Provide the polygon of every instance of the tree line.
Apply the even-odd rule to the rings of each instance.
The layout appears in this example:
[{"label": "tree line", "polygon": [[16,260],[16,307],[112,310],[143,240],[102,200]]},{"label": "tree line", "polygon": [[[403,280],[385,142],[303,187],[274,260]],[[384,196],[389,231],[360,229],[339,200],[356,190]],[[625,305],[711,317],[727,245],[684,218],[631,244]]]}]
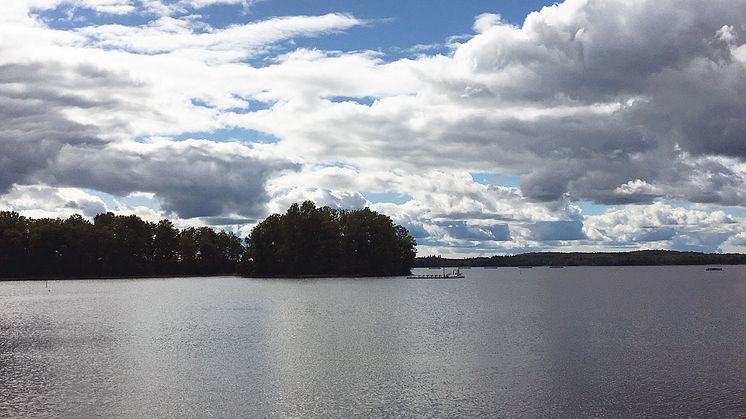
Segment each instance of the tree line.
[{"label": "tree line", "polygon": [[178,230],[167,218],[156,223],[145,221],[135,215],[116,215],[110,212],[95,216],[92,222],[77,214],[66,219],[50,218],[32,219],[11,211],[0,211],[0,277],[11,278],[55,277],[104,277],[237,274],[266,276],[345,275],[395,275],[408,273],[415,258],[415,242],[405,228],[393,224],[390,218],[370,210],[338,210],[327,207],[318,208],[309,200],[300,205],[294,203],[283,215],[275,214],[258,224],[244,241],[232,232],[214,230],[209,227],[190,227]]},{"label": "tree line", "polygon": [[720,264],[725,265],[746,264],[746,254],[723,254],[661,250],[643,250],[645,251],[584,253],[580,252],[565,253],[561,252],[541,252],[512,255],[455,259],[443,258],[439,256],[420,257],[415,260],[414,267],[505,267],[528,266],[635,266],[658,265],[699,265]]},{"label": "tree line", "polygon": [[67,219],[51,218],[34,219],[21,216],[16,212],[2,211],[0,215],[0,277],[103,276],[196,275],[230,274],[238,272],[245,250],[241,239],[234,234],[205,227],[177,229],[171,221],[165,219],[155,223],[145,221],[135,215],[115,215],[109,212],[95,216],[92,223],[76,213]]}]

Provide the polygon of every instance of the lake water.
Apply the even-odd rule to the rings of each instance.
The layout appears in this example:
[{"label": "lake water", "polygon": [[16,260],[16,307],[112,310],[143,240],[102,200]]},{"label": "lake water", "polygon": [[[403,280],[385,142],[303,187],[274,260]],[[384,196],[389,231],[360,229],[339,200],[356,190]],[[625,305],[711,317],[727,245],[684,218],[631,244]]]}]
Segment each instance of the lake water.
[{"label": "lake water", "polygon": [[482,416],[499,417],[743,417],[746,413],[746,267],[725,267],[724,272],[705,272],[703,267],[671,267],[577,268],[532,268],[470,269],[463,280],[409,280],[400,278],[290,280],[261,280],[229,277],[169,279],[60,281],[0,283],[0,417],[181,417],[188,416],[297,417]]}]

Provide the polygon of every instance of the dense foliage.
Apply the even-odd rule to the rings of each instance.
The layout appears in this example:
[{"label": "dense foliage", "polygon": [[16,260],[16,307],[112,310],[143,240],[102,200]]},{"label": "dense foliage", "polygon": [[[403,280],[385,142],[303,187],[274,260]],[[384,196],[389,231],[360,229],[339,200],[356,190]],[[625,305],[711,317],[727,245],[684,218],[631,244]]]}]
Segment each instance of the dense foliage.
[{"label": "dense foliage", "polygon": [[20,216],[17,212],[0,212],[0,277],[104,276],[181,275],[199,274],[204,275],[236,273],[245,250],[241,241],[236,235],[206,227],[178,229],[167,219],[156,223],[147,222],[134,215],[118,216],[111,213],[99,214],[92,223],[77,214],[65,219],[32,219]]},{"label": "dense foliage", "polygon": [[235,234],[206,227],[178,229],[167,219],[157,223],[147,222],[134,215],[125,216],[108,213],[96,215],[92,223],[78,214],[65,219],[31,219],[9,211],[0,211],[0,277],[8,278],[181,275],[250,274],[270,276],[284,275],[289,276],[334,274],[369,275],[392,275],[409,273],[415,257],[415,242],[405,228],[393,224],[390,218],[368,209],[349,211],[316,206],[309,201],[292,205],[284,215],[274,214],[256,226],[244,245]]},{"label": "dense foliage", "polygon": [[438,256],[432,256],[417,258],[414,267],[436,267],[469,266],[479,267],[520,266],[616,266],[639,265],[696,265],[719,264],[746,264],[746,255],[740,254],[711,254],[662,250],[649,250],[645,251],[592,253],[563,253],[557,252],[527,253],[515,255],[453,259],[442,258]]},{"label": "dense foliage", "polygon": [[309,200],[300,205],[294,203],[285,214],[274,214],[256,226],[247,240],[252,272],[258,275],[290,276],[303,275],[397,275],[409,273],[416,254],[415,241],[404,227],[393,224],[390,218],[367,208],[360,210],[338,210],[327,207],[318,208]]}]

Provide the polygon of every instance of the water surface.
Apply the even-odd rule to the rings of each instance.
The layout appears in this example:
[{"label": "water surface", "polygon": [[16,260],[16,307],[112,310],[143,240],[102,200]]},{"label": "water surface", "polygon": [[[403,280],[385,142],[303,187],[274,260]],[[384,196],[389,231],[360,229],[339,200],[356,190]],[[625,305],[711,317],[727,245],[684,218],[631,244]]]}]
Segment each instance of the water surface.
[{"label": "water surface", "polygon": [[705,272],[703,267],[570,267],[563,269],[470,269],[463,280],[420,281],[397,278],[294,280],[263,280],[228,277],[163,279],[61,281],[0,283],[0,417],[182,417],[186,416],[315,417],[387,416],[596,417],[741,417],[746,411],[746,267],[726,267],[723,272]]}]

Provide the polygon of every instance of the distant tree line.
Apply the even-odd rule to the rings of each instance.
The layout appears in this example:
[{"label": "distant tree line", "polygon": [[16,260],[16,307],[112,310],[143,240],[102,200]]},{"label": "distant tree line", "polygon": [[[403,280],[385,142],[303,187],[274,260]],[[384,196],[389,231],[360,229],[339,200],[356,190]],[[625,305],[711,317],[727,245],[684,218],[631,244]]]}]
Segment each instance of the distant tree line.
[{"label": "distant tree line", "polygon": [[0,277],[66,277],[109,276],[188,275],[205,275],[237,273],[246,250],[241,241],[235,234],[206,227],[177,229],[170,220],[163,220],[157,223],[147,222],[134,215],[125,216],[108,213],[96,215],[92,223],[78,214],[65,219],[34,219],[21,216],[15,212],[2,211],[0,215]]},{"label": "distant tree line", "polygon": [[487,267],[546,266],[635,266],[658,265],[698,265],[721,264],[725,265],[746,264],[746,254],[722,254],[660,250],[646,250],[644,251],[619,252],[585,253],[575,252],[571,253],[549,252],[528,253],[513,255],[456,259],[443,258],[439,256],[432,256],[416,258],[413,267],[451,267],[455,266],[478,267]]},{"label": "distant tree line", "polygon": [[301,205],[293,204],[284,215],[275,214],[258,224],[244,243],[236,234],[205,227],[177,229],[171,221],[165,219],[155,223],[145,221],[134,215],[98,214],[91,222],[77,214],[65,219],[33,219],[8,211],[0,211],[0,277],[10,278],[57,277],[101,277],[238,274],[265,276],[342,275],[395,275],[408,273],[415,258],[415,242],[405,228],[393,224],[390,218],[366,208],[362,210],[338,210],[327,207],[318,208],[308,200]]},{"label": "distant tree line", "polygon": [[273,214],[255,227],[247,240],[249,261],[249,269],[257,275],[286,276],[307,275],[401,275],[409,273],[416,255],[415,241],[404,227],[393,224],[390,218],[367,208],[360,210],[339,210],[328,207],[317,207],[309,200],[300,205],[294,203],[285,214]]}]

